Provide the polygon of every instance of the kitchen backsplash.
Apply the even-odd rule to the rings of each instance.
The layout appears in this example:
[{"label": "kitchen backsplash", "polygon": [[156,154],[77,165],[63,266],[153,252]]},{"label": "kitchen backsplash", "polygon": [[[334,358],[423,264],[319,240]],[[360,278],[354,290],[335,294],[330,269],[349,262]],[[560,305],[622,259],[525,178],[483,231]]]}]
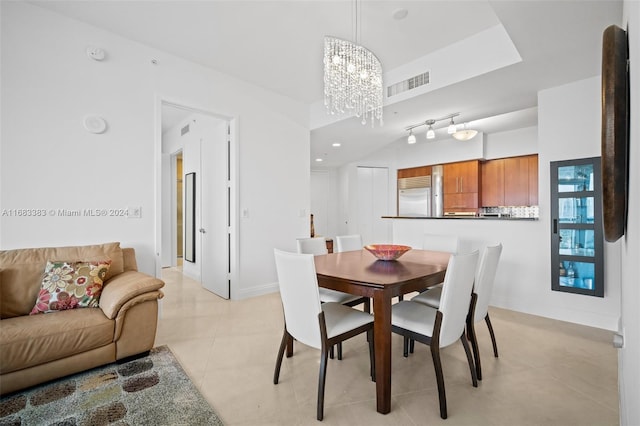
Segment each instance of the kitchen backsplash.
[{"label": "kitchen backsplash", "polygon": [[539,206],[502,206],[500,207],[483,207],[481,210],[481,215],[486,214],[499,214],[504,217],[527,218],[539,218]]}]

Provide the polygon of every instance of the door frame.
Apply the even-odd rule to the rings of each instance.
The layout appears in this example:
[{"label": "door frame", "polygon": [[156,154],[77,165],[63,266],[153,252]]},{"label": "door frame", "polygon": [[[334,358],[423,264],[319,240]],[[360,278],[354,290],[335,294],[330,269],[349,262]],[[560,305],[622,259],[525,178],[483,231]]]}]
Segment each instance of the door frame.
[{"label": "door frame", "polygon": [[155,277],[161,277],[162,261],[162,181],[163,177],[162,164],[162,106],[168,106],[182,109],[192,112],[212,116],[228,122],[229,128],[228,142],[229,146],[228,171],[229,175],[229,212],[228,216],[229,220],[228,226],[229,240],[229,296],[231,300],[236,299],[239,292],[238,284],[239,270],[239,220],[238,215],[239,207],[238,184],[239,180],[238,131],[238,118],[217,112],[192,103],[157,94],[154,103],[155,126],[154,131],[154,155],[155,171],[154,175],[155,203]]}]

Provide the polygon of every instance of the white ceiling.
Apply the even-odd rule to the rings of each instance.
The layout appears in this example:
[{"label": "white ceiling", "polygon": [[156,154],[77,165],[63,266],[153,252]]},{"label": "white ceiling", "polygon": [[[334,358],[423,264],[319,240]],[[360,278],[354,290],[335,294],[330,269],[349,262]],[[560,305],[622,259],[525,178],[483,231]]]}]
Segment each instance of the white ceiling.
[{"label": "white ceiling", "polygon": [[[313,168],[332,167],[351,161],[406,137],[405,126],[460,111],[459,119],[486,133],[536,124],[537,94],[539,90],[598,75],[600,70],[602,32],[608,26],[622,21],[622,4],[621,0],[511,1],[446,1],[360,0],[360,41],[381,60],[384,71],[401,70],[420,58],[427,61],[454,44],[461,44],[482,32],[501,25],[521,58],[520,62],[474,76],[427,91],[404,101],[385,105],[383,126],[361,125],[357,118],[349,118],[311,130],[311,163]],[[322,102],[323,85],[322,66],[323,38],[325,34],[353,40],[353,1],[304,0],[252,1],[129,0],[57,1],[31,1],[31,3],[108,30],[128,38],[229,74],[316,107]],[[433,79],[461,71],[437,66],[434,58],[434,66],[429,66]],[[481,48],[482,59],[500,55],[491,45]],[[393,12],[402,8],[408,11],[407,18],[400,20],[393,19]],[[521,110],[522,113],[504,115],[505,119],[479,120]],[[330,147],[336,140],[343,145],[338,149]],[[321,164],[313,160],[318,157],[325,159]],[[425,143],[421,132],[417,140]],[[468,63],[469,71],[477,61]]]}]

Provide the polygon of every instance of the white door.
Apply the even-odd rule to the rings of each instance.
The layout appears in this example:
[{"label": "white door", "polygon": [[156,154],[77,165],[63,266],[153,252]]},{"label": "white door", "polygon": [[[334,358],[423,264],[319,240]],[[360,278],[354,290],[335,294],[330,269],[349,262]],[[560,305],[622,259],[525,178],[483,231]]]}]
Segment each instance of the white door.
[{"label": "white door", "polygon": [[390,220],[380,218],[388,214],[388,204],[387,200],[388,188],[388,168],[364,167],[358,167],[357,172],[358,228],[357,232],[362,236],[363,244],[377,244],[390,242]]},{"label": "white door", "polygon": [[200,184],[201,210],[200,215],[201,221],[199,230],[201,234],[201,246],[199,262],[201,267],[201,283],[204,288],[224,298],[229,299],[230,295],[229,213],[229,139],[228,134],[229,124],[226,120],[214,119],[200,142],[201,162],[200,166],[201,174]]},{"label": "white door", "polygon": [[315,235],[328,237],[334,234],[330,232],[329,225],[329,214],[328,209],[329,195],[330,191],[329,190],[328,173],[324,171],[311,171],[311,212],[314,216],[314,225]]}]

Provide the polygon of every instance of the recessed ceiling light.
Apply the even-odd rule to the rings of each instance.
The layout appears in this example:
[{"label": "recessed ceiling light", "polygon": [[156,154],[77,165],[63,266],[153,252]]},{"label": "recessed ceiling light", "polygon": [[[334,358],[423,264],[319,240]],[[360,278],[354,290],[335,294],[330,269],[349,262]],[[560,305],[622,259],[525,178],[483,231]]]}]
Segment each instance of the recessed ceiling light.
[{"label": "recessed ceiling light", "polygon": [[324,160],[321,158],[316,158],[315,161],[317,162],[321,162]]},{"label": "recessed ceiling light", "polygon": [[392,15],[394,19],[399,20],[405,19],[408,14],[408,10],[404,8],[400,8],[395,10]]},{"label": "recessed ceiling light", "polygon": [[340,147],[341,145],[341,143],[336,143],[338,142],[334,143],[331,145],[334,147]]}]

